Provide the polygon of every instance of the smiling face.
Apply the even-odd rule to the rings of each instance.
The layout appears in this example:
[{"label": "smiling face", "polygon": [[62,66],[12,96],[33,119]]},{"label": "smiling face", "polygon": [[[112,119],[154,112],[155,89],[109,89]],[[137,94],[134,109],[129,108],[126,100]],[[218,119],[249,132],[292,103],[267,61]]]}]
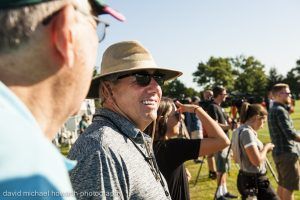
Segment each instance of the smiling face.
[{"label": "smiling face", "polygon": [[[112,98],[110,96],[110,101],[112,102],[111,106],[113,110],[124,116],[134,123],[139,129],[143,130],[153,121],[157,118],[157,111],[162,96],[162,92],[161,88],[156,81],[152,77],[150,83],[146,86],[142,86],[138,85],[135,76],[129,76],[124,78],[120,79],[114,84],[111,85]],[[149,73],[152,74],[151,70]]]}]

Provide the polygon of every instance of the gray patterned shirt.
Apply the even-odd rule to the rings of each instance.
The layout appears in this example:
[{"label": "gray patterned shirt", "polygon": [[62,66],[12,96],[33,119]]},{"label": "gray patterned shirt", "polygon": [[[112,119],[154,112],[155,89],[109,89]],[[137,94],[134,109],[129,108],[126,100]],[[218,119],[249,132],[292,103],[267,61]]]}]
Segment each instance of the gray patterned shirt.
[{"label": "gray patterned shirt", "polygon": [[[142,137],[142,132],[131,122],[122,116],[107,109],[101,109],[96,111],[93,122],[78,139],[72,148],[68,156],[70,159],[77,160],[78,164],[70,173],[70,177],[77,199],[133,199],[169,199],[166,195],[163,187],[160,182],[155,177],[151,170],[150,165],[145,160],[142,154],[128,137],[133,140],[144,154],[147,155]],[[151,141],[150,137],[144,134],[147,142]],[[163,180],[167,191],[168,191],[166,182]],[[127,136],[122,135],[120,131]]]},{"label": "gray patterned shirt", "polygon": [[272,142],[275,146],[272,153],[277,156],[283,153],[291,153],[296,154],[300,157],[300,153],[299,142],[295,141],[295,136],[300,134],[300,133],[296,131],[293,125],[293,123],[288,112],[283,105],[277,102],[274,102],[274,103],[268,114],[268,122],[269,130]]}]

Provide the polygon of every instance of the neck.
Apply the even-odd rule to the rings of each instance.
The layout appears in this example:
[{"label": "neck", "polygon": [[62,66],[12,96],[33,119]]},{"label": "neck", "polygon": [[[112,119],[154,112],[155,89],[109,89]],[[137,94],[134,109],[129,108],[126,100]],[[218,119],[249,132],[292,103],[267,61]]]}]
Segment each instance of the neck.
[{"label": "neck", "polygon": [[274,102],[279,103],[285,105],[286,105],[286,103],[278,99],[274,99]]},{"label": "neck", "polygon": [[223,100],[215,99],[214,98],[214,102],[219,105],[221,105],[222,101]]},{"label": "neck", "polygon": [[143,132],[152,121],[144,122],[145,121],[136,122],[137,120],[130,119],[132,118],[126,114],[117,103],[113,97],[113,100],[107,100],[103,105],[103,107],[108,109],[124,117],[131,122],[139,129]]},{"label": "neck", "polygon": [[255,121],[248,121],[243,124],[250,126],[253,130],[257,131],[258,129],[254,122]]},{"label": "neck", "polygon": [[171,138],[178,135],[179,134],[177,134],[173,131],[167,131],[167,132],[164,138],[165,140],[169,140]]}]

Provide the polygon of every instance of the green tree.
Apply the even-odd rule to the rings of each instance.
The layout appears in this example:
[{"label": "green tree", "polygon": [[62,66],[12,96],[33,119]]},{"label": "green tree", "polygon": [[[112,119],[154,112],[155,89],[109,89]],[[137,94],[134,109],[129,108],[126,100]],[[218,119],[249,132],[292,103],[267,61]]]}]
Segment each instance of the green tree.
[{"label": "green tree", "polygon": [[231,63],[231,59],[229,58],[224,58],[220,57],[216,58],[214,57],[210,57],[210,58],[206,63],[200,62],[198,65],[197,69],[198,70],[193,73],[194,78],[193,81],[197,83],[199,86],[203,86],[205,88],[210,87],[214,85],[220,85],[225,87],[229,90],[232,90],[234,85],[234,79],[233,75],[234,75]]},{"label": "green tree", "polygon": [[253,95],[264,96],[267,84],[267,77],[265,74],[264,69],[264,65],[253,57],[252,56],[248,57],[242,56],[238,56],[240,57],[235,58],[232,62],[236,69],[236,73],[237,73],[234,85],[234,89],[243,93],[247,93]]},{"label": "green tree", "polygon": [[291,69],[287,74],[286,77],[283,82],[287,83],[289,85],[291,92],[297,99],[299,98],[300,90],[300,61],[299,59],[296,63],[297,65],[296,67]]},{"label": "green tree", "polygon": [[273,68],[270,68],[268,77],[266,78],[268,79],[267,82],[267,91],[270,91],[274,84],[275,85],[277,83],[283,82],[284,81],[284,77],[282,75],[278,74],[277,69],[275,67],[271,67]]},{"label": "green tree", "polygon": [[169,82],[162,87],[163,96],[166,96],[172,98],[181,99],[188,96],[190,97],[192,96],[199,95],[199,93],[192,88],[187,88],[180,80],[176,79],[170,82]]},{"label": "green tree", "polygon": [[190,87],[188,88],[186,88],[185,93],[184,92],[185,96],[189,97],[198,96],[201,94],[192,88]]}]

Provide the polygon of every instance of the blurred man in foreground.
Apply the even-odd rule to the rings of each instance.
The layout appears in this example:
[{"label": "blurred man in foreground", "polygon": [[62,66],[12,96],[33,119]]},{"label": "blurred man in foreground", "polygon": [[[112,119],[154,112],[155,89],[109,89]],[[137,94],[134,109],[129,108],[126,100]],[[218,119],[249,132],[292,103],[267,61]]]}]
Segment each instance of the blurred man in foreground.
[{"label": "blurred man in foreground", "polygon": [[66,0],[62,1],[24,0],[0,1],[0,61],[0,124],[1,128],[0,137],[0,199],[10,198],[49,199],[73,198],[71,186],[66,168],[74,165],[65,159],[50,142],[67,117],[76,112],[87,93],[90,83],[95,62],[98,40],[96,30],[99,19],[92,14],[100,14],[105,7],[94,1],[84,1]]}]

